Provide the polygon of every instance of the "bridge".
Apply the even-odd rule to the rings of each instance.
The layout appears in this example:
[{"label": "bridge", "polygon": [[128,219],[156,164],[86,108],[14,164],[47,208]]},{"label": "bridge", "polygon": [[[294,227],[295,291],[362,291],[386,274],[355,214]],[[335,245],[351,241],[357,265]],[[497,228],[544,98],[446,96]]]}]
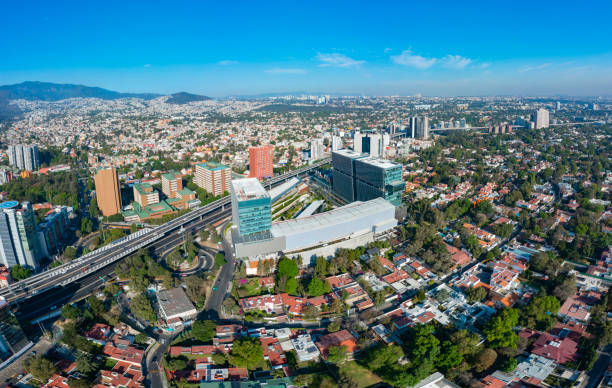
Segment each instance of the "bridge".
[{"label": "bridge", "polygon": [[[184,226],[195,221],[202,221],[206,217],[215,213],[228,211],[231,206],[231,198],[228,196],[195,209],[166,223],[154,228],[146,228],[93,251],[70,262],[34,275],[24,280],[11,284],[7,287],[0,289],[0,295],[10,304],[19,303],[50,289],[68,285],[92,274],[112,264],[165,237]],[[331,158],[326,158],[312,164],[276,177],[270,178],[262,183],[268,189],[296,176],[307,174],[312,170],[330,162]]]}]

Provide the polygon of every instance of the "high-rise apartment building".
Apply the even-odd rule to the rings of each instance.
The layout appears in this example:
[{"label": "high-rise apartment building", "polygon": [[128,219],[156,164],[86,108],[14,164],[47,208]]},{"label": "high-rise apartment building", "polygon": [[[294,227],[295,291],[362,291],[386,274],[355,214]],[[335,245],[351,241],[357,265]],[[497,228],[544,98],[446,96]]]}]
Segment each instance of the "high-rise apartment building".
[{"label": "high-rise apartment building", "polygon": [[540,108],[535,113],[535,118],[534,120],[536,129],[548,128],[549,126],[549,113],[546,109]]},{"label": "high-rise apartment building", "polygon": [[416,137],[417,123],[417,117],[415,116],[411,117],[410,118],[409,126],[410,130],[410,136],[411,138],[415,138]]},{"label": "high-rise apartment building", "polygon": [[258,238],[267,236],[270,232],[272,215],[271,214],[271,200],[269,194],[258,180],[254,178],[248,178],[231,181],[232,220],[233,225],[237,226],[241,237],[246,240],[250,238]]},{"label": "high-rise apartment building", "polygon": [[133,188],[134,200],[142,207],[154,204],[159,203],[159,195],[158,191],[153,188],[149,183],[134,183]]},{"label": "high-rise apartment building", "polygon": [[273,156],[274,148],[271,144],[259,147],[253,147],[249,148],[249,178],[259,178],[257,179],[272,177],[273,175]]},{"label": "high-rise apartment building", "polygon": [[61,252],[65,246],[64,242],[67,235],[68,225],[68,213],[66,205],[54,208],[54,211],[46,215],[42,221],[38,226],[38,233],[41,249],[45,256]]},{"label": "high-rise apartment building", "polygon": [[195,172],[194,183],[208,192],[216,196],[220,196],[229,191],[232,174],[230,167],[219,163],[211,162],[199,164],[195,166]]},{"label": "high-rise apartment building", "polygon": [[0,204],[0,245],[1,243],[0,260],[5,266],[10,267],[19,264],[34,269],[38,268],[40,261],[44,255],[39,239],[34,210],[29,202],[22,202],[21,207],[17,201],[8,201]]},{"label": "high-rise apartment building", "polygon": [[324,145],[322,140],[320,139],[314,139],[311,141],[310,152],[310,159],[311,161],[315,161],[323,158],[324,149]]},{"label": "high-rise apartment building", "polygon": [[373,157],[382,157],[384,153],[384,144],[383,135],[376,133],[364,133],[356,132],[354,136],[353,150],[360,154],[367,154]]},{"label": "high-rise apartment building", "polygon": [[[170,171],[170,172],[163,174],[161,178],[162,188],[162,192],[169,198],[175,198],[180,190],[181,191],[183,187],[182,182],[182,174],[174,171]],[[197,173],[197,167],[196,170]]]},{"label": "high-rise apartment building", "polygon": [[558,100],[556,103],[556,110],[560,110],[561,108],[561,104]]},{"label": "high-rise apartment building", "polygon": [[332,136],[332,151],[337,151],[344,148],[343,144],[342,137],[333,135],[335,136]]},{"label": "high-rise apartment building", "polygon": [[416,138],[427,139],[428,139],[430,135],[429,134],[430,129],[429,120],[427,116],[421,116],[423,117],[418,117],[416,120]]},{"label": "high-rise apartment building", "polygon": [[120,213],[121,209],[121,191],[117,172],[115,168],[99,169],[94,177],[96,191],[97,205],[101,212],[105,216],[111,216]]},{"label": "high-rise apartment building", "polygon": [[14,178],[13,173],[9,170],[0,170],[0,185],[3,185],[10,182]]},{"label": "high-rise apartment building", "polygon": [[9,145],[7,152],[9,156],[9,164],[14,167],[16,167],[21,170],[32,171],[38,170],[40,166],[39,159],[38,145]]}]

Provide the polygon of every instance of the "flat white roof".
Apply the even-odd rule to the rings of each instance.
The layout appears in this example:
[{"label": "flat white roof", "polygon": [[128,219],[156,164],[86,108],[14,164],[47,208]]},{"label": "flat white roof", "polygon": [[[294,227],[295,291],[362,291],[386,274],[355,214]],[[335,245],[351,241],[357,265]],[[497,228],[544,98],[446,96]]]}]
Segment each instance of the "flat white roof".
[{"label": "flat white roof", "polygon": [[298,178],[294,177],[280,185],[273,188],[268,191],[269,196],[274,199],[275,198],[281,195],[286,191],[297,185],[300,181]]},{"label": "flat white roof", "polygon": [[341,149],[339,150],[331,152],[334,153],[345,156],[351,158],[356,158],[361,157],[366,155],[364,155],[359,153],[353,150],[349,149]]},{"label": "flat white roof", "polygon": [[362,159],[360,159],[359,162],[365,163],[385,169],[397,167],[399,166],[401,169],[401,165],[397,163],[388,160],[370,157]]},{"label": "flat white roof", "polygon": [[231,182],[232,188],[238,200],[240,201],[263,198],[269,198],[269,194],[257,178],[247,178],[243,179],[233,180]]},{"label": "flat white roof", "polygon": [[382,198],[377,198],[364,202],[354,202],[336,209],[299,219],[295,219],[277,222],[272,224],[271,229],[272,236],[279,236],[292,234],[298,232],[304,232],[317,230],[331,225],[345,223],[349,220],[354,219],[361,219],[378,213],[385,210],[390,210],[395,211],[395,206],[389,202]]},{"label": "flat white roof", "polygon": [[316,200],[311,203],[301,214],[295,218],[297,219],[302,219],[311,216],[324,202],[324,200]]}]

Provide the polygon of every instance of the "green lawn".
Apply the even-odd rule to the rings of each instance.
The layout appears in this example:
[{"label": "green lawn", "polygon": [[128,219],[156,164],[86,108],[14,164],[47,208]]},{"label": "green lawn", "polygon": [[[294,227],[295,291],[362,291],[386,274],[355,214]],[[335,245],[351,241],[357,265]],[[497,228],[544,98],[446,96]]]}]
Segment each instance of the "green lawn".
[{"label": "green lawn", "polygon": [[119,361],[108,358],[105,358],[102,368],[103,369],[107,370],[111,370],[117,363]]},{"label": "green lawn", "polygon": [[340,371],[345,373],[351,377],[353,381],[354,381],[358,384],[360,388],[364,388],[381,382],[381,379],[373,373],[367,369],[358,364],[354,361],[348,361],[340,366]]}]

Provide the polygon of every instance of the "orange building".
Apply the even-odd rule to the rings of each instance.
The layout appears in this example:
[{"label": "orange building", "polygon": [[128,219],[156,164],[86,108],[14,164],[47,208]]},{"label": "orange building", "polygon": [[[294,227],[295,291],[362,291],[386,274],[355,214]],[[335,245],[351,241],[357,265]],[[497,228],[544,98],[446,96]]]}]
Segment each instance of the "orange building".
[{"label": "orange building", "polygon": [[273,176],[273,155],[274,147],[270,145],[259,147],[253,147],[249,148],[249,178],[265,178]]},{"label": "orange building", "polygon": [[99,169],[94,177],[97,202],[98,207],[104,216],[111,216],[117,214],[121,211],[121,194],[118,176],[117,172],[115,168]]}]

